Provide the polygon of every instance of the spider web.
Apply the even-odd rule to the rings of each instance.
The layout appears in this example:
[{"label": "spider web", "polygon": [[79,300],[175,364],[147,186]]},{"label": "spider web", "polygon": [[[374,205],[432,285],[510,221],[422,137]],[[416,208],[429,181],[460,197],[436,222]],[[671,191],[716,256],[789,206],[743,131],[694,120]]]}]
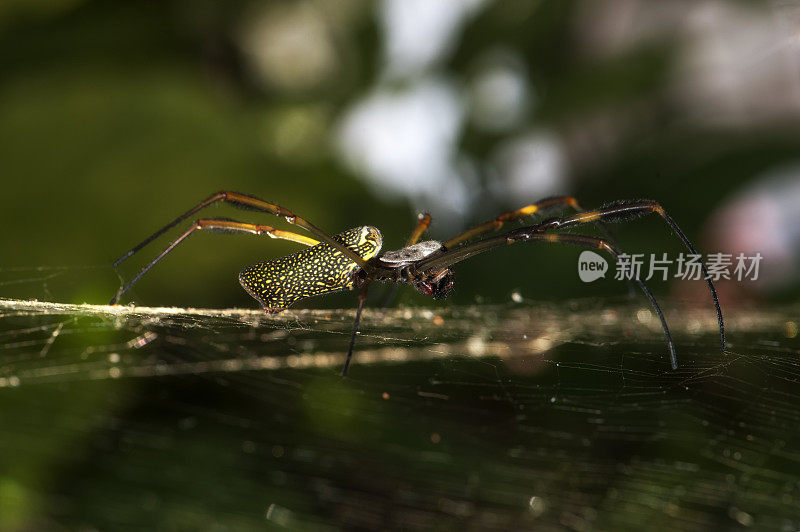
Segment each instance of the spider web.
[{"label": "spider web", "polygon": [[[270,316],[258,310],[79,305],[19,299],[0,299],[0,455],[0,529],[69,527],[191,529],[250,529],[269,524],[294,528],[428,529],[461,526],[484,529],[604,529],[658,527],[702,530],[746,526],[792,529],[800,528],[800,371],[795,308],[725,309],[731,345],[727,353],[720,352],[716,320],[712,308],[689,308],[677,301],[661,300],[678,346],[679,370],[670,371],[659,321],[641,301],[586,300],[544,304],[519,300],[508,304],[366,310],[350,377],[339,377],[355,310],[293,310]],[[2,286],[42,283],[64,271],[43,269],[6,272]]]}]

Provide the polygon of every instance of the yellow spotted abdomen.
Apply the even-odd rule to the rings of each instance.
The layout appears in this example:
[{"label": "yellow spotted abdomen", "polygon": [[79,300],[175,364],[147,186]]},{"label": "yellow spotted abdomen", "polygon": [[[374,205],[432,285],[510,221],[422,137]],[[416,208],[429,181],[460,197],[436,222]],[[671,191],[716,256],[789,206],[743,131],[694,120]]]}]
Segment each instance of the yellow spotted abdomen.
[{"label": "yellow spotted abdomen", "polygon": [[[321,243],[293,254],[255,264],[241,271],[239,275],[239,280],[244,289],[266,309],[275,312],[283,310],[301,299],[353,289],[353,275],[359,266],[342,253],[326,243]],[[336,241],[340,242],[357,253],[366,260],[375,257],[380,251],[382,244],[382,236],[378,229],[368,226],[350,229],[333,237]]]}]

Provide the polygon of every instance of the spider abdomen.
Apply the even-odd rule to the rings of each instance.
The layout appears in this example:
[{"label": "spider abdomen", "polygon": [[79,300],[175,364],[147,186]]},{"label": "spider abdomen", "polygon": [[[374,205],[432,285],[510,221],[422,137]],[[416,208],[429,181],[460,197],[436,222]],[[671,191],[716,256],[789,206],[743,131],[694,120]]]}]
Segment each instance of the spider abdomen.
[{"label": "spider abdomen", "polygon": [[[239,280],[244,289],[267,310],[277,312],[285,309],[301,299],[354,289],[353,275],[360,266],[327,243],[320,243],[296,253],[252,265],[240,272]],[[378,229],[368,226],[363,226],[348,230],[333,237],[333,239],[345,245],[367,260],[377,255],[382,245],[382,237]]]}]

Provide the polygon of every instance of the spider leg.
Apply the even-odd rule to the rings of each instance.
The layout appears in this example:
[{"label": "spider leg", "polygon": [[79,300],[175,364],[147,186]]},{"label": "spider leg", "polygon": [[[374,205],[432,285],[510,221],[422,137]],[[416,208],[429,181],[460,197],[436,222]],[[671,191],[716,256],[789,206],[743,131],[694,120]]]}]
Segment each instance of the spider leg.
[{"label": "spider leg", "polygon": [[[516,210],[503,213],[493,219],[473,227],[450,239],[444,243],[445,248],[450,248],[465,241],[491,231],[497,231],[506,223],[549,210],[570,207],[579,212],[585,212],[574,197],[570,196],[557,196],[544,199]],[[604,223],[600,222],[597,224],[604,233],[607,240],[614,243],[613,236]]]},{"label": "spider leg", "polygon": [[179,244],[196,231],[201,230],[220,233],[247,233],[257,235],[266,235],[272,238],[291,241],[309,246],[314,246],[319,242],[307,236],[281,230],[268,226],[245,223],[224,219],[198,219],[182,234],[168,245],[158,256],[145,266],[124,286],[119,290],[109,304],[116,304],[120,297],[125,293],[145,274]]},{"label": "spider leg", "polygon": [[421,237],[429,227],[431,223],[432,218],[429,213],[421,213],[418,217],[418,221],[413,231],[406,242],[406,247],[417,243]]},{"label": "spider leg", "polygon": [[[420,213],[414,229],[406,242],[405,247],[410,246],[417,243],[421,237],[430,226],[432,218],[429,213]],[[392,303],[396,296],[400,286],[394,283],[390,289],[382,305],[382,308],[386,308]]]},{"label": "spider leg", "polygon": [[[569,228],[581,224],[595,222],[599,220],[613,223],[631,220],[646,214],[655,213],[659,215],[683,243],[690,253],[698,255],[694,247],[675,221],[670,217],[659,203],[652,200],[635,200],[614,202],[598,209],[581,213],[567,217],[550,219],[538,224],[513,230],[504,234],[467,244],[442,255],[423,260],[416,264],[416,270],[421,271],[445,267],[487,250],[504,245],[531,239],[542,240],[533,236],[552,230]],[[720,332],[721,347],[724,352],[726,346],[724,324],[718,296],[705,264],[701,260],[701,267],[715,306]]]},{"label": "spider leg", "polygon": [[[659,203],[653,200],[623,200],[608,204],[598,209],[578,214],[573,216],[548,220],[539,224],[540,230],[546,231],[556,229],[564,229],[580,224],[602,220],[610,223],[628,221],[647,214],[654,213],[659,215],[667,224],[673,233],[677,235],[692,255],[699,255],[692,244],[674,220]],[[712,296],[716,310],[720,332],[721,349],[725,351],[726,343],[723,319],[717,292],[705,265],[701,259],[700,263],[703,274]]]},{"label": "spider leg", "polygon": [[[557,196],[544,199],[516,210],[503,213],[491,220],[478,225],[446,241],[443,245],[448,248],[485,233],[498,230],[507,222],[512,221],[536,214],[569,207],[580,213],[585,211],[573,196]],[[618,247],[616,240],[612,232],[603,221],[599,220],[596,223],[606,240],[616,247]],[[634,283],[627,279],[628,290],[631,297],[635,295]]]},{"label": "spider leg", "polygon": [[199,211],[218,202],[225,202],[236,208],[268,213],[285,218],[288,223],[299,226],[311,233],[321,241],[325,242],[344,254],[362,268],[368,271],[373,270],[361,256],[341,243],[334,240],[327,234],[306,220],[298,216],[289,210],[279,205],[270,203],[253,196],[236,192],[223,190],[214,194],[196,205],[145,239],[114,262],[114,268],[119,265],[148,244],[172,228],[195,214]]},{"label": "spider leg", "polygon": [[[547,242],[558,243],[567,243],[587,247],[591,247],[607,251],[614,257],[615,261],[619,260],[620,252],[608,241],[600,238],[577,235],[557,233],[549,233],[537,235]],[[640,288],[650,302],[660,321],[668,345],[671,368],[675,370],[678,366],[675,348],[664,314],[651,291],[641,279],[636,278],[634,281]]]},{"label": "spider leg", "polygon": [[369,283],[366,283],[362,288],[358,296],[358,304],[352,333],[349,345],[348,353],[342,373],[342,377],[346,377],[348,372],[351,361],[362,312],[366,299]]},{"label": "spider leg", "polygon": [[[447,261],[447,266],[481,252],[501,246],[524,241],[531,242],[535,241],[570,244],[603,250],[609,253],[617,260],[621,254],[614,245],[602,238],[580,235],[560,233],[522,232],[518,230],[466,245],[450,254],[454,254],[466,248],[473,248],[467,253],[462,252],[456,261]],[[678,369],[677,358],[674,344],[664,314],[652,293],[642,279],[633,279],[648,299],[660,321],[668,346],[670,361],[672,369]],[[432,264],[424,267],[432,269],[444,266]],[[507,236],[517,232],[516,236]]]}]

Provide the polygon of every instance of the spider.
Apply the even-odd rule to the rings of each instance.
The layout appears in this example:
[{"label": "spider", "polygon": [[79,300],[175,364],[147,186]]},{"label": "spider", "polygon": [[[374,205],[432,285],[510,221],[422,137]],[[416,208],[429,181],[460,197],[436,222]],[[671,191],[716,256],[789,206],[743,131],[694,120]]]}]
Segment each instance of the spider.
[{"label": "spider", "polygon": [[[602,250],[611,254],[618,262],[620,254],[604,223],[627,221],[649,213],[658,214],[692,254],[697,254],[693,245],[659,203],[651,200],[625,200],[612,202],[592,211],[584,211],[572,196],[561,196],[544,199],[516,210],[503,213],[444,242],[419,240],[431,224],[430,214],[422,214],[404,248],[381,253],[382,235],[377,228],[369,226],[356,227],[332,236],[285,208],[250,195],[224,190],[210,196],[148,237],[114,262],[115,268],[167,231],[209,206],[222,201],[238,209],[257,211],[278,216],[312,234],[314,238],[264,225],[246,223],[224,218],[199,218],[117,292],[109,304],[114,304],[146,273],[177,246],[195,232],[200,230],[221,233],[247,233],[295,242],[309,247],[287,256],[261,262],[245,268],[239,275],[240,285],[270,313],[281,312],[301,299],[354,289],[359,290],[355,320],[342,375],[347,376],[369,285],[373,282],[408,284],[424,294],[437,299],[445,297],[454,287],[454,275],[451,266],[470,257],[495,248],[520,242],[544,242],[569,244]],[[505,223],[539,213],[572,208],[577,214],[550,218],[537,223],[471,242],[469,240],[502,228]],[[666,339],[672,370],[678,367],[674,343],[661,308],[644,282],[636,278],[635,282],[648,299],[659,319]],[[723,352],[725,348],[724,325],[717,292],[705,266],[700,263],[715,306]],[[605,238],[552,231],[568,229],[588,223],[597,224],[604,233]]]}]

